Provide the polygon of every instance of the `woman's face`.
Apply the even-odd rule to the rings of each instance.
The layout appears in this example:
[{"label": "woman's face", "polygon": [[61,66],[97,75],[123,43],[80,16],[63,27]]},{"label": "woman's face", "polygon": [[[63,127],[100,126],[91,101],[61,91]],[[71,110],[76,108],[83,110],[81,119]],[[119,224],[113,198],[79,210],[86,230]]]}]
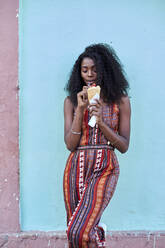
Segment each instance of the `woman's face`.
[{"label": "woman's face", "polygon": [[83,59],[81,65],[81,76],[83,80],[87,86],[90,86],[94,84],[95,86],[97,78],[97,74],[96,67],[94,61],[90,58],[87,57]]}]

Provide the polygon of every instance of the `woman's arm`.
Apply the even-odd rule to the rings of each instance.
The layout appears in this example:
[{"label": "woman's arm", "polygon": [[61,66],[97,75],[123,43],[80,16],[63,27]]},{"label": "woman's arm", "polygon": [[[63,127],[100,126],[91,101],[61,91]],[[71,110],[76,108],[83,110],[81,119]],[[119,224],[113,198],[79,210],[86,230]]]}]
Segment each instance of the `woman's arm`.
[{"label": "woman's arm", "polygon": [[130,119],[131,111],[130,102],[128,97],[122,97],[122,98],[119,105],[119,127],[118,134],[117,134],[109,127],[104,123],[102,119],[101,102],[99,101],[95,107],[93,111],[91,111],[91,114],[97,116],[97,122],[100,128],[104,135],[110,143],[122,153],[124,153],[128,150],[130,137]]},{"label": "woman's arm", "polygon": [[75,115],[74,112],[74,107],[69,97],[66,98],[64,102],[64,139],[67,147],[70,151],[74,151],[78,145],[80,140],[81,135],[81,131],[83,116],[84,109],[86,108],[88,104],[87,93],[87,87],[83,87],[83,90],[77,94],[78,105],[77,108],[75,110]]},{"label": "woman's arm", "polygon": [[64,102],[64,140],[68,149],[71,151],[73,151],[77,146],[79,142],[81,134],[81,130],[82,116],[83,116],[81,110],[76,109],[75,116],[74,118],[73,116],[74,112],[74,108],[72,103],[68,97],[67,97]]}]

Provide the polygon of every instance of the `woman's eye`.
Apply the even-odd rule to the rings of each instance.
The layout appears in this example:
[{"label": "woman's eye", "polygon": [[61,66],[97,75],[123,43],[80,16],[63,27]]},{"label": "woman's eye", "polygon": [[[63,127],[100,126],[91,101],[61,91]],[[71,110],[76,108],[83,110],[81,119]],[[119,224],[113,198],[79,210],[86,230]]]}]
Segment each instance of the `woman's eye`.
[{"label": "woman's eye", "polygon": [[83,71],[81,72],[86,73],[88,71]]}]

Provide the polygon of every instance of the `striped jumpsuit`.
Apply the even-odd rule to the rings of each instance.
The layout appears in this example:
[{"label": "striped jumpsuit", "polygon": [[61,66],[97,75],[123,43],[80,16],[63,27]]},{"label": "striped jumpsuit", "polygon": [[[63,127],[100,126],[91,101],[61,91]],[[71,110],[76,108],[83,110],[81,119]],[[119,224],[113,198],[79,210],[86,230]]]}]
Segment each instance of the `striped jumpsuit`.
[{"label": "striped jumpsuit", "polygon": [[[67,214],[67,235],[70,248],[88,248],[91,241],[95,244],[95,247],[105,247],[105,237],[104,230],[98,225],[102,214],[109,202],[115,190],[119,174],[119,165],[113,148],[98,127],[91,128],[88,123],[90,117],[87,108],[84,112],[82,127],[82,133],[79,145],[75,151],[71,152],[67,161],[64,173],[63,184],[65,205]],[[103,106],[102,113],[103,121],[112,129],[116,132],[118,132],[119,117],[119,106],[116,104],[107,104]]]}]

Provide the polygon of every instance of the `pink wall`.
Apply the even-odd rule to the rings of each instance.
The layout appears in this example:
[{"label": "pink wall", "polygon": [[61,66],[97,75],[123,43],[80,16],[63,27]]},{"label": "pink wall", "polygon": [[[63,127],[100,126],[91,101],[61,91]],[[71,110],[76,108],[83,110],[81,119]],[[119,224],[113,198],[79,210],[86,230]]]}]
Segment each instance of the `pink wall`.
[{"label": "pink wall", "polygon": [[0,232],[16,232],[20,230],[19,223],[19,142],[19,120],[18,115],[19,110],[18,87],[18,15],[17,17],[18,9],[18,0],[2,0],[0,3]]}]

